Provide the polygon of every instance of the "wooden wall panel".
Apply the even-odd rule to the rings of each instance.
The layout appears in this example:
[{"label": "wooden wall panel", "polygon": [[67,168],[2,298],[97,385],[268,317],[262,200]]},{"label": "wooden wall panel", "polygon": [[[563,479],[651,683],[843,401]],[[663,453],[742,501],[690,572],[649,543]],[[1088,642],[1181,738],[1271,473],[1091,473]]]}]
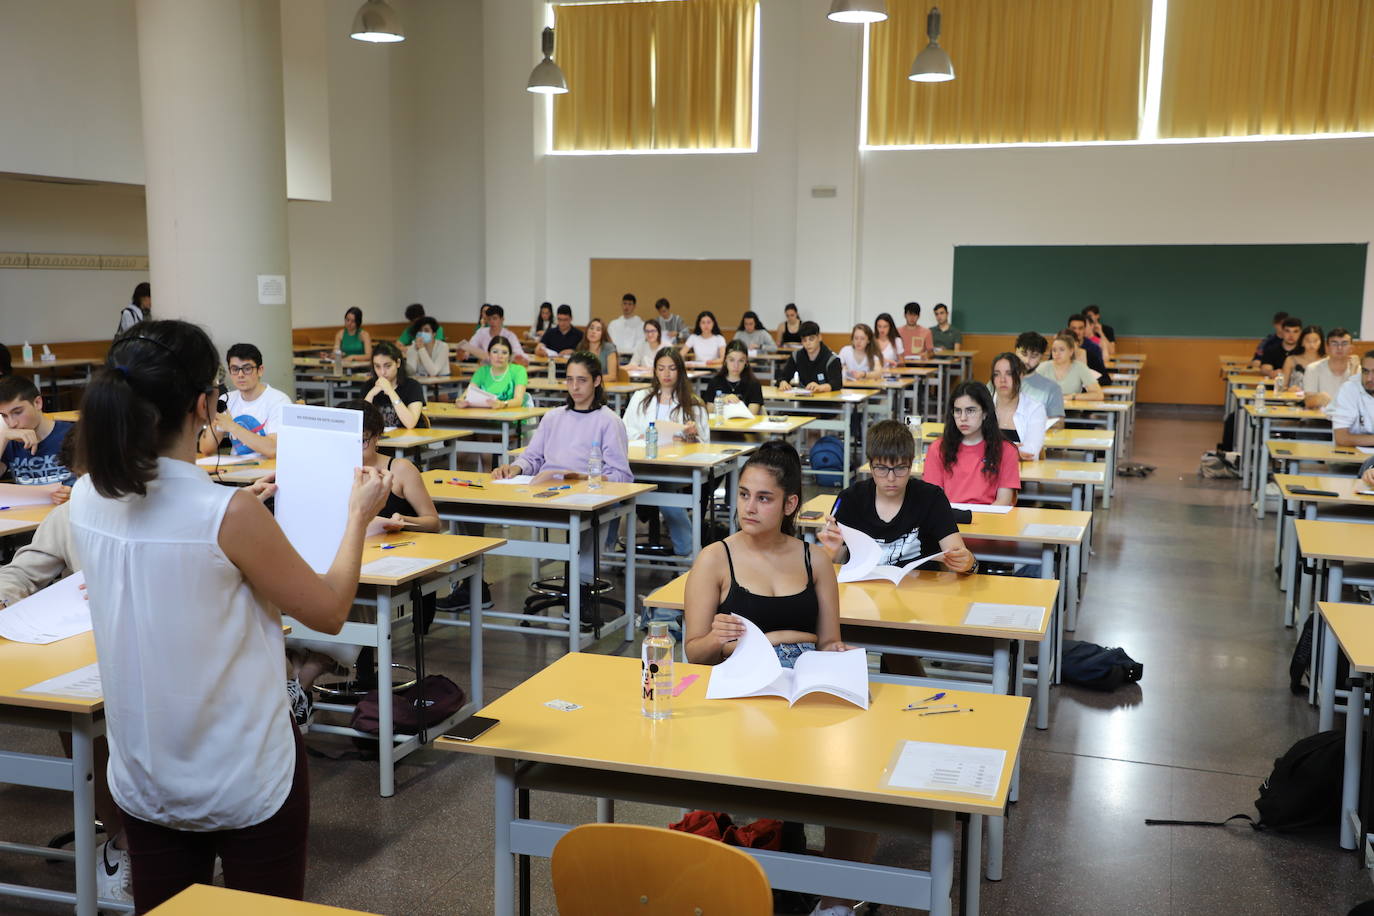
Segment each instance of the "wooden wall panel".
[{"label": "wooden wall panel", "polygon": [[751,260],[668,259],[628,259],[594,258],[590,260],[590,315],[574,314],[575,323],[582,328],[590,317],[599,317],[606,321],[619,317],[623,293],[630,292],[636,296],[639,304],[638,314],[646,318],[654,316],[653,304],[659,298],[666,298],[672,303],[673,311],[691,326],[700,310],[712,310],[723,329],[730,333],[737,328],[742,314],[751,308]]}]

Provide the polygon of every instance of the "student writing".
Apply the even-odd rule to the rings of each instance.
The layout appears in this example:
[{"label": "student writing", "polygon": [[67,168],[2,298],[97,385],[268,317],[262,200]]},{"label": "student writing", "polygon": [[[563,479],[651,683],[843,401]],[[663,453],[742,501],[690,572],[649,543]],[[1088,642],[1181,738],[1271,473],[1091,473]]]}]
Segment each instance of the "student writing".
[{"label": "student writing", "polygon": [[4,418],[0,430],[0,477],[8,475],[15,484],[34,486],[53,486],[52,499],[54,503],[64,502],[69,496],[75,475],[59,460],[62,444],[74,425],[68,421],[55,421],[43,412],[43,399],[29,378],[12,374],[0,379],[0,418]]}]

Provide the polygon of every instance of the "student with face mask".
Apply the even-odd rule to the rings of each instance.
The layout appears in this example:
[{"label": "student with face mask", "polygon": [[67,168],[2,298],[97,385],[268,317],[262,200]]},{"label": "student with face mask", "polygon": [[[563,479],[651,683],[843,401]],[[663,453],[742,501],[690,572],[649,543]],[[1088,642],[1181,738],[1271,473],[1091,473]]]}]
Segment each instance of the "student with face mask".
[{"label": "student with face mask", "polygon": [[450,375],[450,349],[448,343],[438,337],[439,323],[434,317],[425,316],[417,320],[412,326],[413,341],[406,349],[406,365],[410,376],[433,377],[445,377]]}]

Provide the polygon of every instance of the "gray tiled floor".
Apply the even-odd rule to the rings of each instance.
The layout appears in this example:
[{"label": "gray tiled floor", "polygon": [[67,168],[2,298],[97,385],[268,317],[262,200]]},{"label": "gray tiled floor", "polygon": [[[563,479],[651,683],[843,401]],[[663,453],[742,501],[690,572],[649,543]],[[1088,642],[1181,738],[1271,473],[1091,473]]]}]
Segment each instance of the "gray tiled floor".
[{"label": "gray tiled floor", "polygon": [[[1199,480],[1196,457],[1215,441],[1219,423],[1141,419],[1133,458],[1159,466],[1147,480],[1122,479],[1110,513],[1101,513],[1078,638],[1124,647],[1146,667],[1142,686],[1105,695],[1065,687],[1055,690],[1051,730],[1027,735],[1020,800],[1009,821],[1005,880],[983,885],[984,913],[1342,913],[1374,893],[1368,877],[1327,837],[1288,837],[1253,832],[1242,826],[1220,829],[1145,827],[1144,817],[1216,818],[1251,809],[1260,780],[1289,743],[1315,730],[1315,713],[1287,691],[1286,669],[1294,634],[1284,630],[1272,569],[1272,523],[1257,526],[1234,482]],[[397,796],[377,798],[372,764],[312,758],[311,900],[390,914],[477,914],[491,911],[491,817],[489,764],[483,759],[426,752],[410,758],[400,769]],[[62,829],[69,810],[62,794],[0,787],[0,837],[41,841]],[[489,637],[488,694],[507,689],[557,655],[558,643],[497,635]],[[70,870],[0,855],[0,881],[70,882]],[[449,630],[430,641],[432,668],[465,677],[466,636]],[[592,819],[592,803],[555,796],[536,796],[534,814],[552,819]],[[527,563],[498,562],[497,596],[518,598]],[[534,913],[553,912],[545,862],[534,863]],[[674,811],[622,804],[619,817],[645,823],[666,823]],[[899,863],[923,857],[920,849],[888,840],[879,849],[880,862]],[[0,747],[43,751],[46,739],[0,730]],[[70,910],[0,898],[2,914],[58,913]],[[310,745],[333,755],[348,748],[313,736]]]}]

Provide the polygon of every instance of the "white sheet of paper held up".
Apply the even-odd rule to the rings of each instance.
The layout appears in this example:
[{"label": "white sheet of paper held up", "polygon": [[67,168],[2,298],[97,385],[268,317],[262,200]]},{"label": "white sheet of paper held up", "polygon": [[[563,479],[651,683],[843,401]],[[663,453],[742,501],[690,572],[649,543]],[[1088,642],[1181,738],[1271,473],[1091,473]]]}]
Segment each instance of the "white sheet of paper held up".
[{"label": "white sheet of paper held up", "polygon": [[42,645],[68,638],[92,630],[92,625],[88,603],[81,587],[84,583],[84,573],[77,572],[5,608],[0,610],[0,637],[17,642]]},{"label": "white sheet of paper held up", "polygon": [[319,574],[328,571],[338,550],[347,522],[348,507],[355,471],[361,464],[362,442],[362,411],[291,404],[283,407],[278,437],[276,519],[288,539],[306,562]]},{"label": "white sheet of paper held up", "polygon": [[927,792],[967,794],[988,797],[996,795],[1007,753],[1001,749],[911,741],[905,741],[888,780],[889,786]]}]

